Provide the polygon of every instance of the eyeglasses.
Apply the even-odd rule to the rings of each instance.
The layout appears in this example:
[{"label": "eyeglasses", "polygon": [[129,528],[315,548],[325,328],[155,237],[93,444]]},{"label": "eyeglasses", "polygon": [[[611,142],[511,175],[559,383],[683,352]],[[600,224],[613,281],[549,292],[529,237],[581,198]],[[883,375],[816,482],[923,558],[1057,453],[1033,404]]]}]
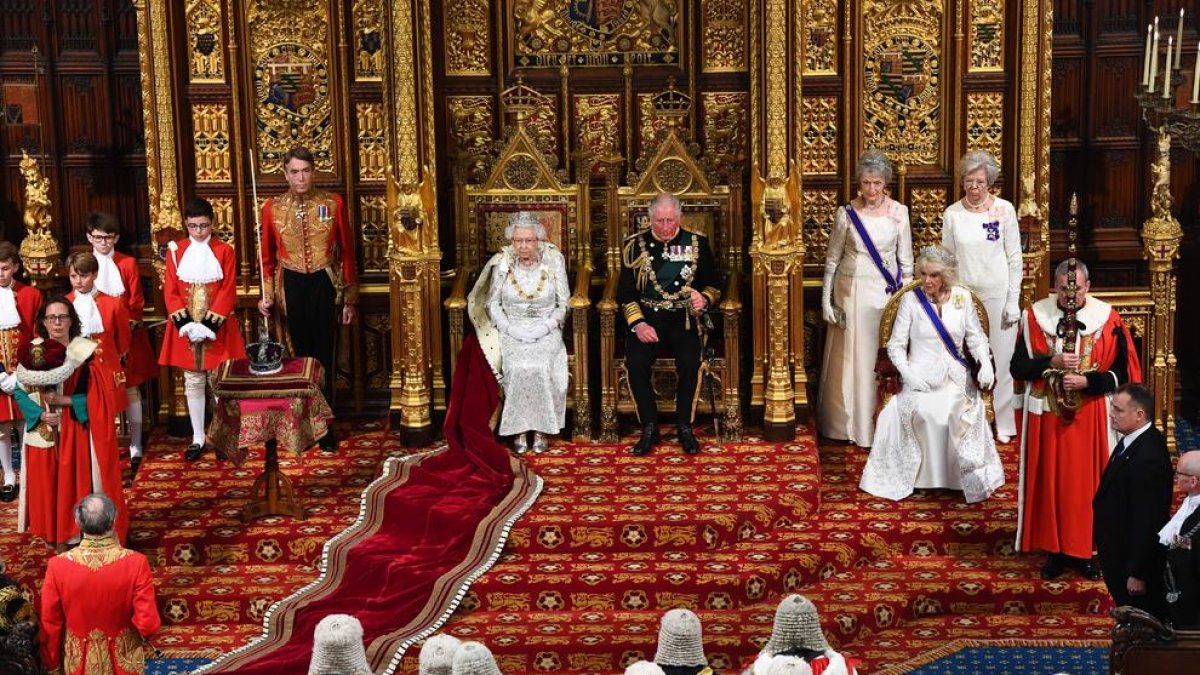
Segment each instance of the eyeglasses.
[{"label": "eyeglasses", "polygon": [[54,323],[62,321],[69,321],[72,317],[68,314],[48,314],[44,316],[44,320],[48,322]]},{"label": "eyeglasses", "polygon": [[88,237],[93,240],[100,242],[115,242],[119,235],[111,234],[89,234]]},{"label": "eyeglasses", "polygon": [[187,223],[187,229],[194,231],[201,231],[212,227],[212,223]]}]

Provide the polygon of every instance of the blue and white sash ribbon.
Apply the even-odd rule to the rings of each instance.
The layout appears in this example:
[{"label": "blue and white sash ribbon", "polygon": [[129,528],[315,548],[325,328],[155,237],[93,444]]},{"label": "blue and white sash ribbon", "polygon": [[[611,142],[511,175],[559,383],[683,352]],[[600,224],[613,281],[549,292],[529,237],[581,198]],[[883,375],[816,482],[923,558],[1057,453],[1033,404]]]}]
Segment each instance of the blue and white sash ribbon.
[{"label": "blue and white sash ribbon", "polygon": [[845,208],[847,215],[853,224],[869,255],[886,282],[886,291],[890,296],[902,287],[901,276],[899,268],[894,276],[886,265],[861,220],[852,206],[848,205]]},{"label": "blue and white sash ribbon", "polygon": [[961,353],[929,299],[921,288],[914,288],[913,290],[920,302],[923,309],[937,331],[945,347],[952,357],[970,370],[970,365]]}]

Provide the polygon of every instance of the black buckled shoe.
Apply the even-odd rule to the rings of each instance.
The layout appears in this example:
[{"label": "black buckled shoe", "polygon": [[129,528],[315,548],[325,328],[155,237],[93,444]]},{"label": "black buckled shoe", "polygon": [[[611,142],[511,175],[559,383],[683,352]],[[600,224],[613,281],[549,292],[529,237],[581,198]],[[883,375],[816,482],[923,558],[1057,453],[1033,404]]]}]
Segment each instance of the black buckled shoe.
[{"label": "black buckled shoe", "polygon": [[1092,558],[1072,558],[1073,567],[1079,572],[1081,576],[1089,580],[1095,581],[1101,579],[1101,574],[1099,569]]},{"label": "black buckled shoe", "polygon": [[326,434],[318,440],[318,444],[319,450],[324,453],[335,453],[338,448],[338,441],[331,427]]},{"label": "black buckled shoe", "polygon": [[691,455],[695,455],[699,453],[700,449],[700,445],[694,434],[692,426],[687,424],[679,424],[677,437],[682,447],[684,454]]},{"label": "black buckled shoe", "polygon": [[194,443],[189,445],[184,455],[185,460],[189,462],[193,462],[199,459],[203,454],[205,450],[205,445],[201,443]]},{"label": "black buckled shoe", "polygon": [[14,501],[19,496],[20,486],[14,483],[12,484],[5,484],[1,490],[0,488],[0,502],[9,503]]},{"label": "black buckled shoe", "polygon": [[1063,554],[1054,553],[1050,553],[1047,558],[1040,571],[1041,577],[1046,580],[1051,580],[1056,579],[1062,575],[1065,567],[1065,562]]},{"label": "black buckled shoe", "polygon": [[648,455],[659,441],[660,437],[656,423],[650,423],[643,426],[642,435],[636,444],[631,448],[630,453],[635,456],[643,456]]},{"label": "black buckled shoe", "polygon": [[136,475],[138,472],[142,463],[143,459],[142,455],[136,455],[130,457],[130,467],[132,474]]}]

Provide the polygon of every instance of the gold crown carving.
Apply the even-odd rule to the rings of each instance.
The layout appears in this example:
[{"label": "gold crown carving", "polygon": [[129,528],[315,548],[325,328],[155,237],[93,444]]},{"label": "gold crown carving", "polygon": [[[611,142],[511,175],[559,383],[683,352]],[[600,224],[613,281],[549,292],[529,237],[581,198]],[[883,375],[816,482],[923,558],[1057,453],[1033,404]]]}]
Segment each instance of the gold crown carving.
[{"label": "gold crown carving", "polygon": [[518,73],[515,84],[502,92],[500,97],[505,110],[516,114],[518,121],[523,121],[536,111],[545,105],[545,97],[530,86],[525,84],[522,75]]},{"label": "gold crown carving", "polygon": [[668,88],[653,97],[652,103],[656,116],[663,118],[669,126],[677,126],[680,120],[689,114],[692,103],[692,98],[683,92],[678,90],[675,85],[675,79],[672,75],[668,81]]}]

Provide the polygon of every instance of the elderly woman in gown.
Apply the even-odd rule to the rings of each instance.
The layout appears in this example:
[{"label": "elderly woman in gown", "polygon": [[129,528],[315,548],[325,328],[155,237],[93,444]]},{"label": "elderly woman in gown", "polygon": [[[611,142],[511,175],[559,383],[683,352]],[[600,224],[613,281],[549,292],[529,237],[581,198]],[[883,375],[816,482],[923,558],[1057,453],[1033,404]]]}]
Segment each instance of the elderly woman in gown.
[{"label": "elderly woman in gown", "polygon": [[[1003,469],[987,419],[980,391],[994,385],[995,375],[989,352],[988,339],[981,326],[970,290],[956,284],[956,263],[954,255],[938,245],[924,248],[916,265],[923,282],[901,297],[886,352],[903,380],[902,391],[889,401],[878,416],[875,441],[860,480],[861,489],[878,497],[900,501],[917,488],[944,488],[963,491],[967,503],[986,500],[1004,482]],[[968,351],[981,365],[977,378],[973,378],[965,357]]]},{"label": "elderly woman in gown", "polygon": [[540,453],[548,447],[547,435],[557,435],[565,424],[565,407],[568,382],[568,365],[562,330],[570,295],[564,258],[558,248],[546,240],[546,230],[534,214],[520,211],[512,215],[504,234],[509,243],[486,264],[468,298],[468,311],[485,355],[503,389],[504,401],[498,434],[514,437],[514,448],[519,455],[529,449],[528,432],[533,431],[533,450]]},{"label": "elderly woman in gown", "polygon": [[1017,339],[1017,324],[1021,316],[1019,304],[1023,274],[1023,262],[1017,214],[1011,203],[990,193],[989,188],[998,178],[999,168],[994,158],[987,152],[976,151],[965,154],[960,163],[958,171],[965,197],[946,208],[943,217],[942,245],[957,256],[960,281],[974,290],[984,303],[988,314],[990,346],[994,357],[997,377],[993,394],[996,432],[1000,443],[1007,443],[1016,435],[1013,382],[1009,367]]},{"label": "elderly woman in gown", "polygon": [[892,165],[879,151],[868,151],[859,158],[855,173],[860,195],[846,206],[838,208],[827,251],[822,298],[822,315],[828,325],[822,364],[819,395],[818,424],[821,435],[835,440],[847,440],[861,447],[869,447],[873,443],[876,396],[874,373],[882,311],[892,294],[912,278],[912,243],[908,208],[887,196],[885,189],[893,177]]}]

